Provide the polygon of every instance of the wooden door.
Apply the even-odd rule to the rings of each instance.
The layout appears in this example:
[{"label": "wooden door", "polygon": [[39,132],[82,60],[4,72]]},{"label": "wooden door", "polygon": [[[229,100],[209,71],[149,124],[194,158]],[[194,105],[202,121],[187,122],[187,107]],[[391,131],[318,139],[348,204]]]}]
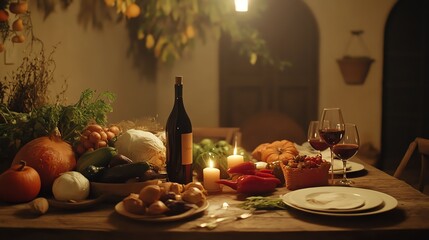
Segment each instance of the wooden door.
[{"label": "wooden door", "polygon": [[[221,39],[220,52],[220,126],[241,126],[249,117],[261,112],[270,111],[284,113],[296,121],[305,131],[309,121],[318,117],[318,31],[314,17],[306,5],[300,0],[269,0],[264,3],[268,6],[260,18],[252,23],[260,32],[262,36],[267,42],[268,46],[275,57],[290,61],[292,66],[286,68],[283,72],[271,66],[263,65],[259,63],[254,66],[250,65],[248,59],[239,55],[236,51],[231,49],[229,41],[225,38]],[[259,1],[253,1],[252,4],[258,4]]]},{"label": "wooden door", "polygon": [[[381,157],[379,167],[390,172],[397,167],[409,144],[417,137],[429,138],[429,100],[428,102],[429,83],[429,2],[424,0],[414,1],[410,1],[400,0],[395,6],[391,12],[386,25],[385,36],[385,45],[383,89],[382,141]],[[419,161],[413,161],[409,164],[415,167]]]}]

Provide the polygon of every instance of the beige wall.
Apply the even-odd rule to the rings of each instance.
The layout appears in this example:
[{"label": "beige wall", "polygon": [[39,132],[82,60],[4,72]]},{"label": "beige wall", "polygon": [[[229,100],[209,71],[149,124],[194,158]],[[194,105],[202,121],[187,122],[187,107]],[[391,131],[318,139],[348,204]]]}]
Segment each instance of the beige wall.
[{"label": "beige wall", "polygon": [[[77,16],[81,1],[75,1],[67,11],[62,11],[58,5],[55,12],[44,21],[42,13],[37,10],[35,1],[30,1],[30,5],[35,35],[43,41],[48,54],[54,45],[58,46],[54,56],[56,62],[55,81],[51,92],[56,93],[66,78],[68,85],[67,99],[70,104],[76,102],[83,90],[89,88],[100,92],[111,91],[117,95],[117,99],[114,104],[114,112],[109,116],[112,122],[124,119],[132,119],[149,115],[153,116],[156,112],[156,82],[142,77],[137,69],[133,66],[132,59],[126,56],[128,45],[128,35],[124,23],[118,24],[111,22],[104,22],[104,30],[100,31],[89,28],[85,30],[83,26],[78,24]],[[17,55],[17,63],[13,65],[3,65],[4,53],[0,53],[0,75],[4,76],[5,72],[10,72],[19,66],[25,45],[14,44]]]},{"label": "beige wall", "polygon": [[[114,112],[109,117],[112,122],[157,115],[160,122],[164,124],[173,105],[173,80],[175,75],[184,75],[184,98],[186,107],[194,126],[218,126],[219,102],[218,59],[218,43],[214,40],[198,44],[195,51],[190,52],[172,66],[159,66],[157,70],[157,79],[149,79],[141,75],[126,55],[128,44],[127,34],[124,24],[106,23],[103,31],[96,31],[90,28],[86,30],[77,22],[77,14],[79,7],[79,1],[74,1],[69,10],[65,12],[59,9],[44,22],[42,14],[37,11],[35,1],[31,1],[31,6],[35,32],[45,43],[48,48],[59,42],[58,48],[54,56],[57,64],[56,75],[57,82],[56,89],[65,77],[69,84],[68,97],[71,102],[75,102],[82,91],[87,88],[96,89],[100,91],[110,90],[117,94],[117,99],[114,105]],[[381,100],[384,26],[389,12],[397,0],[303,0],[313,12],[318,23],[320,38],[320,73],[319,110],[329,106],[342,107],[345,120],[359,124],[362,142],[371,142],[379,149],[381,134]],[[361,29],[365,31],[363,38],[375,60],[364,85],[355,86],[345,85],[335,60],[344,54],[344,50],[352,29]],[[0,63],[1,76],[17,67],[17,65],[6,66]],[[1,60],[4,53],[0,53]]]},{"label": "beige wall", "polygon": [[219,126],[219,98],[218,49],[218,42],[213,39],[204,44],[200,43],[197,47],[196,50],[188,53],[179,61],[175,63],[171,68],[161,64],[158,69],[156,106],[160,121],[165,123],[173,105],[174,95],[174,87],[173,83],[175,75],[180,75],[184,77],[184,87],[183,91],[185,107],[188,114],[191,119],[193,126]]},{"label": "beige wall", "polygon": [[[320,43],[320,58],[319,77],[320,81],[319,98],[319,112],[325,107],[338,107],[342,109],[345,121],[357,123],[362,143],[369,142],[380,150],[381,133],[382,94],[382,83],[384,28],[389,13],[396,0],[384,0],[380,1],[366,0],[304,0],[313,12],[319,25]],[[364,30],[363,38],[372,56],[375,60],[363,85],[345,85],[339,69],[336,60],[344,55],[346,46],[351,36],[350,31],[357,29]],[[359,43],[355,42],[351,46],[349,54],[354,54],[364,51]]]}]

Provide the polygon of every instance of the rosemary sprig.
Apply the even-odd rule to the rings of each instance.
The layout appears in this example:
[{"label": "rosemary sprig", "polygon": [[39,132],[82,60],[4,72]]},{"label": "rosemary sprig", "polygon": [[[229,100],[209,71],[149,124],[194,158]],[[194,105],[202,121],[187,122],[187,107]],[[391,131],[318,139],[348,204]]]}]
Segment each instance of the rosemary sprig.
[{"label": "rosemary sprig", "polygon": [[284,209],[288,208],[287,207],[287,205],[283,202],[281,198],[266,197],[258,196],[253,196],[251,197],[247,197],[244,203],[243,203],[239,206],[244,209],[267,210]]}]

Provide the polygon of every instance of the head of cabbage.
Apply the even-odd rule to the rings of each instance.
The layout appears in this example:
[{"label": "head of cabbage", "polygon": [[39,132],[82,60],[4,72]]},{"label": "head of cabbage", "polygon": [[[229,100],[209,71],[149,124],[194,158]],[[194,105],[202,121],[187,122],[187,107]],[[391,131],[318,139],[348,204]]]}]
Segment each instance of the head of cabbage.
[{"label": "head of cabbage", "polygon": [[166,148],[162,141],[154,134],[150,132],[142,130],[134,129],[130,129],[118,136],[115,145],[117,152],[128,157],[134,162],[139,162],[146,161],[162,169],[165,168],[166,154]]}]

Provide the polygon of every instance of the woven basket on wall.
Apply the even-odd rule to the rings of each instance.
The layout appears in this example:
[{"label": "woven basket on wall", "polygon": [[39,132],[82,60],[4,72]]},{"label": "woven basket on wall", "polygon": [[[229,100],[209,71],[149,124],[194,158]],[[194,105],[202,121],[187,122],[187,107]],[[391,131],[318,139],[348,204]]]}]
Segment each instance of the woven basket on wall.
[{"label": "woven basket on wall", "polygon": [[355,84],[355,85],[364,83],[368,73],[371,65],[374,61],[375,60],[369,57],[355,57],[345,56],[342,58],[337,60],[337,62],[340,68],[343,77],[345,82],[348,84]]}]

